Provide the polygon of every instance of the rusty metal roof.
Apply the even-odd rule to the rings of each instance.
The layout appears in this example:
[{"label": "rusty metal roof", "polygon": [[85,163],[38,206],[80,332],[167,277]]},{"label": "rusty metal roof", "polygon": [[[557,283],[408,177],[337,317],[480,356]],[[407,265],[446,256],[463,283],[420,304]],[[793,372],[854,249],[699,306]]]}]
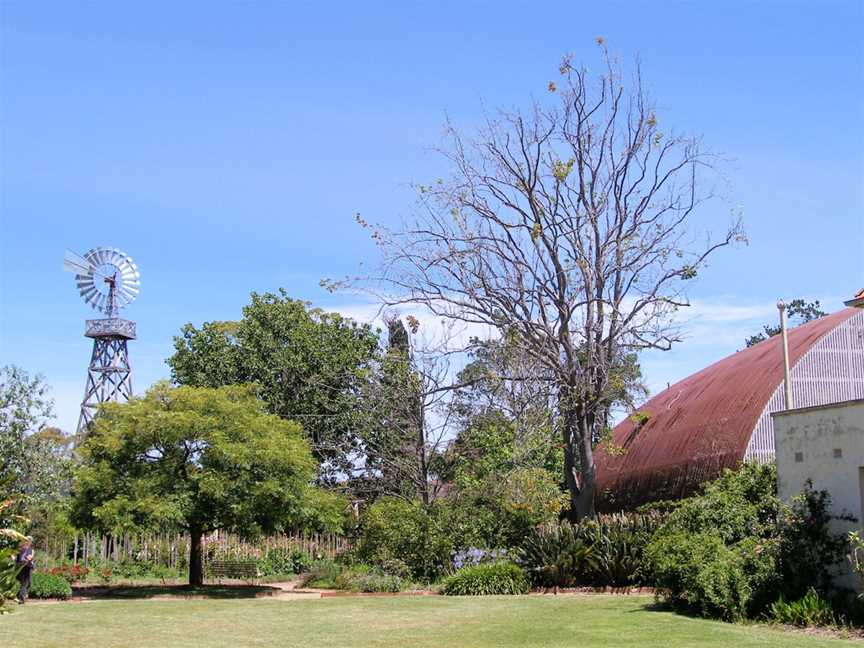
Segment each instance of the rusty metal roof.
[{"label": "rusty metal roof", "polygon": [[[638,410],[651,418],[641,425],[627,418],[614,429],[611,444],[602,444],[596,451],[598,509],[606,510],[631,507],[647,501],[679,497],[689,494],[700,484],[719,475],[724,468],[740,465],[757,421],[773,393],[783,379],[782,341],[778,335],[727,357],[675,384],[653,397]],[[789,330],[789,353],[792,366],[823,336],[858,311],[852,307]]]}]

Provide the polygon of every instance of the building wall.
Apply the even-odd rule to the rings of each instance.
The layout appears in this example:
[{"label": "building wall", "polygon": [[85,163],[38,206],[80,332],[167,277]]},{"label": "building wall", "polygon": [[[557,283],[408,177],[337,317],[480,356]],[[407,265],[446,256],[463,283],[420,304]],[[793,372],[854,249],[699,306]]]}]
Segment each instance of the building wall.
[{"label": "building wall", "polygon": [[[836,532],[844,533],[864,527],[864,419],[864,400],[855,400],[835,404],[778,412],[773,415],[779,495],[784,501],[788,501],[802,490],[807,480],[811,480],[815,489],[828,491],[832,498],[832,509],[835,514],[848,514],[857,518],[856,522],[835,521],[833,525]],[[846,586],[859,589],[859,584],[846,563],[839,581]]]},{"label": "building wall", "polygon": [[[791,369],[793,392],[793,404],[796,409],[864,398],[864,309],[833,329],[809,349]],[[774,458],[774,431],[772,414],[785,408],[785,396],[784,385],[781,381],[766,405],[756,424],[745,453],[745,461],[769,462]]]}]

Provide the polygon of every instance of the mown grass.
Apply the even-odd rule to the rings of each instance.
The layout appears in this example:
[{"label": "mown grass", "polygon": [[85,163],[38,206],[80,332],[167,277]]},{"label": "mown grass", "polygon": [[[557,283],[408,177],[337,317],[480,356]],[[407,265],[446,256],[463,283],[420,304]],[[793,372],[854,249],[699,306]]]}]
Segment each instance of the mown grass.
[{"label": "mown grass", "polygon": [[537,647],[685,647],[796,648],[863,646],[862,642],[813,636],[757,625],[734,625],[683,616],[655,609],[649,596],[594,596],[432,597],[342,598],[307,600],[168,600],[100,601],[26,606],[0,619],[0,644],[19,647],[172,647],[207,648],[220,646],[340,647],[482,648]]}]

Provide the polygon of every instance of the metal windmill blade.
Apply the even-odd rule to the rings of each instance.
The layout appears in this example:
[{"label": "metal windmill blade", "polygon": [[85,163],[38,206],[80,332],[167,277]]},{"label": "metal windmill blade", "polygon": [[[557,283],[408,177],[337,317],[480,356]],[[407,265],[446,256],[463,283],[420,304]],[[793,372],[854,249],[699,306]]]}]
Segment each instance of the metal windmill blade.
[{"label": "metal windmill blade", "polygon": [[76,285],[83,300],[96,310],[104,313],[110,317],[116,317],[120,308],[127,306],[136,298],[140,289],[140,275],[137,267],[129,255],[115,248],[100,248],[90,249],[85,255],[81,256],[67,250],[64,259],[64,269],[75,273]]}]

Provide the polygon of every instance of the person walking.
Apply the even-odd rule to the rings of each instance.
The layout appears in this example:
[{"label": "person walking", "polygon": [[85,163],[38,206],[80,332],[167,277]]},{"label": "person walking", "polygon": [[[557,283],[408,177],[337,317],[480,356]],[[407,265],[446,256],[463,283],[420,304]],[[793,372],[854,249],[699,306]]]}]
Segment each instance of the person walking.
[{"label": "person walking", "polygon": [[35,566],[34,551],[31,540],[27,539],[21,544],[19,552],[16,558],[16,567],[18,568],[17,579],[20,585],[18,595],[18,600],[19,604],[24,604],[28,596],[32,581],[32,572]]}]

